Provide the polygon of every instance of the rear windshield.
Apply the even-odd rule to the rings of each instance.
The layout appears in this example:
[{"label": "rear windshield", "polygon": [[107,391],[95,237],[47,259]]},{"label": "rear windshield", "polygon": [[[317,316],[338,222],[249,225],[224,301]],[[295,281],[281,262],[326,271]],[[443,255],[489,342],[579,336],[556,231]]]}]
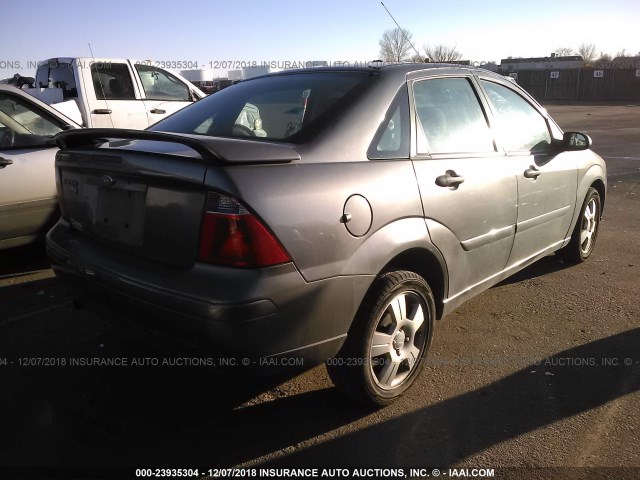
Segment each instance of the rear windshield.
[{"label": "rear windshield", "polygon": [[61,88],[63,92],[63,98],[78,98],[77,87],[72,63],[65,63],[54,60],[40,63],[36,75],[36,86],[42,88],[47,88],[50,82],[52,87]]},{"label": "rear windshield", "polygon": [[149,130],[213,136],[287,141],[295,143],[303,141],[315,134],[340,113],[369,83],[370,72],[311,72],[263,77],[236,84],[203,99],[152,126]]}]

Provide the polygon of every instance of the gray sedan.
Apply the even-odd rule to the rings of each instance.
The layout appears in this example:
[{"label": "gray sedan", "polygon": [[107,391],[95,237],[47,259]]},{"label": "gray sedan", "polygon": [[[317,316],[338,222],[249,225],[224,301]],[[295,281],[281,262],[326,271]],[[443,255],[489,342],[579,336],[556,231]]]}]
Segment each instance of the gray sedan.
[{"label": "gray sedan", "polygon": [[[160,330],[221,356],[255,359],[257,365],[290,365],[295,357],[309,366],[325,360],[333,383],[354,399],[379,405],[389,404],[411,386],[424,365],[435,322],[468,299],[552,252],[574,263],[586,260],[593,252],[606,193],[606,166],[591,149],[588,135],[562,131],[541,106],[520,87],[489,71],[454,66],[417,64],[376,68],[318,69],[285,72],[244,81],[201,100],[144,131],[90,130],[59,133],[56,166],[62,218],[48,235],[47,249],[55,271],[89,307]],[[250,104],[260,111],[261,137],[242,123],[242,112]]]}]

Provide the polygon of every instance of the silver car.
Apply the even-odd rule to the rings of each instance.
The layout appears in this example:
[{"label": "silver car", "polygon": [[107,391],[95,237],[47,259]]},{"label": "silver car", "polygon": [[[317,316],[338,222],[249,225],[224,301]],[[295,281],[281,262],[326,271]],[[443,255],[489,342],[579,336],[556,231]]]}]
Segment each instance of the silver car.
[{"label": "silver car", "polygon": [[0,84],[0,250],[23,245],[43,237],[46,232],[58,218],[54,169],[55,155],[58,149],[53,138],[55,134],[66,129],[81,128],[73,121],[37,99],[14,87]]},{"label": "silver car", "polygon": [[[574,263],[586,260],[593,252],[606,193],[606,168],[603,160],[589,149],[591,141],[585,133],[563,132],[542,107],[517,85],[489,71],[445,65],[403,65],[377,68],[315,69],[279,73],[245,81],[214,94],[143,131],[89,130],[59,133],[56,166],[62,218],[48,235],[47,248],[54,270],[89,307],[163,331],[220,356],[269,360],[268,365],[290,364],[292,357],[301,358],[307,367],[325,361],[333,382],[357,400],[380,405],[389,404],[411,386],[423,367],[435,322],[461,303],[553,251]],[[262,137],[237,121],[247,104],[260,110]]]}]

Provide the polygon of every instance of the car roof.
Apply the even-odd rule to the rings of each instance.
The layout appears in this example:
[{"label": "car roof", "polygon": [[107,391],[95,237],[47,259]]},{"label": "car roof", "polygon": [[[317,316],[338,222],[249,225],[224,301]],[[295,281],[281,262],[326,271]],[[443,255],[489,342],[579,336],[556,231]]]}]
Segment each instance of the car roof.
[{"label": "car roof", "polygon": [[375,61],[366,66],[352,66],[348,65],[342,66],[327,66],[298,69],[285,70],[255,77],[244,81],[248,81],[269,76],[290,75],[290,74],[328,72],[367,72],[376,73],[387,79],[403,80],[410,74],[428,73],[439,74],[454,74],[459,73],[469,74],[474,73],[492,77],[503,80],[503,76],[491,71],[477,67],[463,65],[444,63],[411,63],[389,64],[386,62],[379,62]]}]

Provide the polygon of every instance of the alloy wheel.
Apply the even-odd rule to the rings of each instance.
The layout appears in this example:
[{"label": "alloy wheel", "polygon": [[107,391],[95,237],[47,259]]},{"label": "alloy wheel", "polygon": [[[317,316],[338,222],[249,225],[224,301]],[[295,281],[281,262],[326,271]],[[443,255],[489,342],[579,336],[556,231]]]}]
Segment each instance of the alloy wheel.
[{"label": "alloy wheel", "polygon": [[408,379],[421,359],[424,352],[427,338],[425,316],[429,311],[421,298],[417,293],[410,291],[403,291],[391,299],[383,310],[378,320],[370,345],[370,367],[372,371],[374,380],[379,387],[385,390],[395,388]]}]

